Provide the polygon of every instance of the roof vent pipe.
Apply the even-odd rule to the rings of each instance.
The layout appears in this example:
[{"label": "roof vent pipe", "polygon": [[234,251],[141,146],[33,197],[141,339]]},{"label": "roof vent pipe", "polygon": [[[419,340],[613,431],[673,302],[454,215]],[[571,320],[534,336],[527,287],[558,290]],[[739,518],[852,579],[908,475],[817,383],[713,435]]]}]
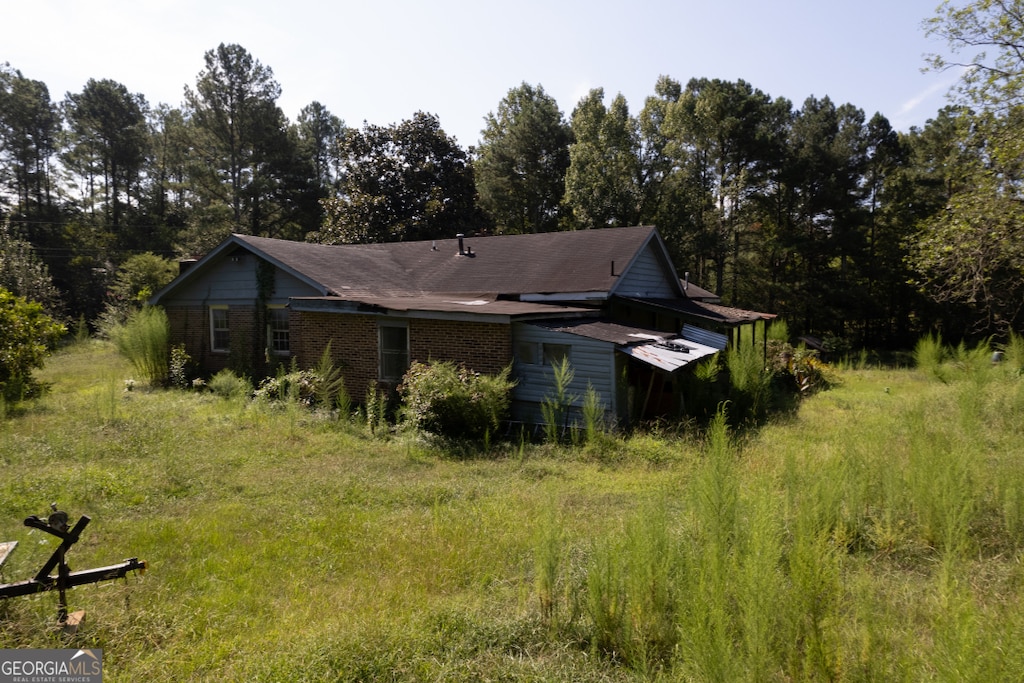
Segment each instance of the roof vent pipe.
[{"label": "roof vent pipe", "polygon": [[685,272],[684,273],[684,278],[683,287],[685,293],[688,290],[689,280],[689,272],[687,271]]},{"label": "roof vent pipe", "polygon": [[458,255],[465,255],[463,241],[464,237],[464,233],[457,233],[458,243]]}]

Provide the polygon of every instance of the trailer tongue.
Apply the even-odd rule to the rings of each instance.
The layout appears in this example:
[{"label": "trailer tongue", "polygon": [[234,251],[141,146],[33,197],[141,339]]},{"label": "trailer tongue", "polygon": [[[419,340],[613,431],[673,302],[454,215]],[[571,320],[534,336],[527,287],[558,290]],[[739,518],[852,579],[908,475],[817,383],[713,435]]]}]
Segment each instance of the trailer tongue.
[{"label": "trailer tongue", "polygon": [[[67,513],[56,509],[56,504],[51,504],[52,513],[45,520],[33,515],[24,520],[25,526],[40,530],[61,539],[61,543],[33,578],[19,582],[0,585],[0,599],[22,596],[55,590],[59,592],[58,621],[64,625],[68,620],[66,592],[68,588],[104,581],[125,578],[129,572],[136,571],[145,572],[146,562],[133,557],[118,564],[103,567],[72,572],[66,560],[66,553],[79,539],[82,532],[91,521],[90,517],[83,515],[69,530]],[[0,566],[16,548],[17,542],[0,543]],[[50,575],[56,569],[56,575]]]}]

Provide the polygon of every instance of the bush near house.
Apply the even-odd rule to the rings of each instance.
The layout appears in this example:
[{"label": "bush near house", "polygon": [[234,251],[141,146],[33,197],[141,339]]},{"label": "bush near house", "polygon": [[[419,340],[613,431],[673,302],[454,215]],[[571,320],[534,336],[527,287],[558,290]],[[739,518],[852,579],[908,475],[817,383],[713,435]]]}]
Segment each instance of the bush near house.
[{"label": "bush near house", "polygon": [[418,430],[446,438],[478,440],[496,432],[502,420],[506,418],[511,403],[511,392],[516,382],[509,380],[510,367],[495,376],[482,375],[452,362],[421,363],[416,361],[408,370],[398,391],[405,403],[405,416]]}]

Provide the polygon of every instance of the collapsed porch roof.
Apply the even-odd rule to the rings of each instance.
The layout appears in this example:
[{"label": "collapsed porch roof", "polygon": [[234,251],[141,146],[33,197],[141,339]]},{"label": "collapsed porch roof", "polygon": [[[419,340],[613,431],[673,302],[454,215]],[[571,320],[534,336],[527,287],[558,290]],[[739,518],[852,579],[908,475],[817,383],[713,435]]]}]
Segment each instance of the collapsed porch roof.
[{"label": "collapsed porch roof", "polygon": [[529,323],[550,330],[567,333],[614,344],[617,350],[632,358],[666,372],[672,373],[695,361],[718,353],[720,349],[683,336],[670,335],[650,329],[629,326],[600,319],[577,319],[573,320],[557,320],[537,321]]}]

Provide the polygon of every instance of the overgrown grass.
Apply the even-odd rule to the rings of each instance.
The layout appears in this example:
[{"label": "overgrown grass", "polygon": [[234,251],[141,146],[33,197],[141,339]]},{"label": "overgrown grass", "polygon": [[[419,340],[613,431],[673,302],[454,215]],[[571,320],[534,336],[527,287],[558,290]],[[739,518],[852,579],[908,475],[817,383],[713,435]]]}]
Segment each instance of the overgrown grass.
[{"label": "overgrown grass", "polygon": [[73,589],[70,607],[87,609],[87,621],[70,641],[55,628],[56,595],[0,601],[0,647],[102,647],[107,681],[206,681],[505,680],[609,681],[922,680],[1015,680],[1024,669],[1022,583],[1024,579],[1024,379],[1005,364],[967,362],[973,349],[945,350],[941,370],[844,369],[839,385],[804,400],[798,412],[750,433],[734,432],[722,413],[699,435],[637,434],[602,446],[602,458],[586,448],[497,443],[492,452],[467,459],[451,458],[410,432],[375,436],[368,426],[306,410],[291,410],[205,393],[123,387],[133,370],[108,344],[76,345],[51,359],[40,377],[54,386],[48,397],[10,408],[0,424],[0,539],[22,542],[4,569],[4,581],[22,580],[34,574],[52,551],[51,539],[22,525],[25,516],[46,514],[49,502],[94,520],[68,557],[77,570],[139,556],[151,564],[146,576]]}]

